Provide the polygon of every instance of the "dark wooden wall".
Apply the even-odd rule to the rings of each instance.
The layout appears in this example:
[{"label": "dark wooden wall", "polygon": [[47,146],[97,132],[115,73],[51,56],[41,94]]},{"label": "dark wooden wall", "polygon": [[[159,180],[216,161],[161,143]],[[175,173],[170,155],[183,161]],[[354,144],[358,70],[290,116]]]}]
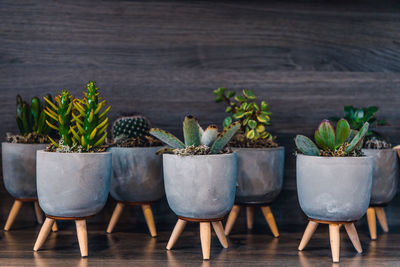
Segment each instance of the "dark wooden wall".
[{"label": "dark wooden wall", "polygon": [[[279,224],[305,222],[297,202],[293,150],[293,137],[298,133],[311,135],[321,119],[342,114],[342,106],[351,104],[360,106],[380,105],[379,116],[390,121],[392,125],[381,130],[396,144],[400,142],[400,118],[398,108],[400,100],[400,1],[269,1],[259,2],[213,1],[206,2],[194,1],[53,1],[1,0],[0,5],[0,136],[17,131],[14,118],[16,93],[22,94],[24,98],[47,93],[57,94],[62,89],[68,89],[80,96],[86,81],[95,79],[112,108],[110,116],[114,119],[122,113],[140,113],[149,117],[154,125],[179,134],[183,117],[189,113],[197,116],[202,124],[220,123],[224,117],[224,107],[213,102],[213,89],[223,86],[238,90],[248,88],[268,102],[273,113],[271,131],[278,136],[278,142],[286,147],[286,166],[284,191],[273,207]],[[1,186],[0,222],[4,219],[9,208],[11,199]],[[165,203],[157,206],[158,218],[173,223],[174,218]],[[389,209],[389,223],[400,223],[399,209],[394,202]],[[112,202],[98,219],[109,218]],[[124,220],[135,220],[131,215]]]}]

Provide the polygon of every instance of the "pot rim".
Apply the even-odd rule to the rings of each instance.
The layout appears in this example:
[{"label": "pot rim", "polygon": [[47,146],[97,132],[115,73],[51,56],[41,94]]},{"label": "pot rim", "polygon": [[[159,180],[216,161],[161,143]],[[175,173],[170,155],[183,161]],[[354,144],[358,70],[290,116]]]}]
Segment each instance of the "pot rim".
[{"label": "pot rim", "polygon": [[104,151],[106,152],[95,152],[91,153],[85,152],[77,153],[79,152],[62,153],[58,152],[51,152],[43,150],[37,150],[37,153],[49,154],[66,155],[97,155],[112,154],[112,152]]},{"label": "pot rim", "polygon": [[160,146],[144,147],[119,147],[113,146],[115,147],[111,147],[107,148],[107,150],[110,149],[119,149],[134,150],[144,150],[156,148],[162,148],[166,146]]},{"label": "pot rim", "polygon": [[374,151],[378,151],[391,152],[397,152],[397,149],[389,148],[380,149],[366,148],[362,148],[362,150]]},{"label": "pot rim", "polygon": [[0,144],[5,145],[23,145],[28,146],[28,145],[32,146],[41,145],[48,145],[51,143],[13,143],[5,141]]},{"label": "pot rim", "polygon": [[357,160],[361,160],[359,161],[366,159],[373,159],[373,156],[367,156],[351,157],[334,157],[318,156],[314,156],[306,155],[298,153],[296,156],[297,157],[313,158],[319,160],[329,160],[346,161]]},{"label": "pot rim", "polygon": [[178,158],[176,157],[186,158],[190,158],[197,157],[201,158],[210,157],[230,157],[236,155],[236,152],[231,152],[233,153],[216,154],[198,155],[188,155],[182,156],[184,155],[167,154],[163,154],[163,157],[171,157]]},{"label": "pot rim", "polygon": [[234,149],[243,150],[247,150],[262,151],[266,151],[279,150],[283,150],[286,148],[283,146],[277,146],[279,147],[263,148],[247,148],[235,147],[231,147]]}]

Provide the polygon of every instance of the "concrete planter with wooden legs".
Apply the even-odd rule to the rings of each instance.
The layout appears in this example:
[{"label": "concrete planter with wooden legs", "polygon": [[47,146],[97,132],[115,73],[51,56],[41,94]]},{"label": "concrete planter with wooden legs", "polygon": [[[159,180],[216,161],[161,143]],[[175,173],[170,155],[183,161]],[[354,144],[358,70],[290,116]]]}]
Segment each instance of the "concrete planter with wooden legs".
[{"label": "concrete planter with wooden legs", "polygon": [[362,253],[362,248],[356,230],[353,223],[358,220],[366,213],[370,201],[372,184],[373,164],[373,158],[368,156],[362,157],[329,157],[309,156],[297,154],[297,188],[300,205],[303,211],[310,220],[302,239],[298,249],[303,250],[307,244],[319,223],[329,224],[330,242],[333,262],[339,262],[340,250],[340,235],[339,233],[340,225],[344,226],[357,252]]},{"label": "concrete planter with wooden legs", "polygon": [[202,249],[203,259],[210,259],[211,233],[211,225],[212,225],[220,242],[224,248],[228,248],[228,243],[226,239],[221,221],[224,217],[231,209],[234,203],[237,171],[237,160],[236,153],[226,154],[183,156],[168,154],[163,154],[163,165],[166,196],[170,207],[178,217],[178,221],[172,233],[167,246],[168,251],[172,248],[185,227],[187,221],[196,222],[200,222],[200,236]]},{"label": "concrete planter with wooden legs", "polygon": [[7,232],[11,228],[14,221],[18,214],[23,203],[28,202],[33,203],[36,217],[38,223],[42,225],[43,221],[42,212],[38,204],[36,184],[36,151],[45,149],[48,144],[23,144],[2,142],[2,154],[3,178],[5,187],[7,191],[14,199],[14,201],[4,228]]},{"label": "concrete planter with wooden legs", "polygon": [[164,187],[162,175],[162,157],[155,153],[162,147],[111,147],[108,151],[112,153],[112,163],[113,167],[110,190],[110,194],[117,202],[116,206],[107,228],[107,233],[111,233],[113,230],[123,210],[126,205],[132,205],[141,206],[147,224],[152,237],[156,237],[157,233],[153,215],[150,204],[157,201],[163,197],[164,193]]},{"label": "concrete planter with wooden legs", "polygon": [[399,165],[397,157],[397,151],[392,149],[364,149],[362,150],[365,155],[373,157],[374,161],[373,180],[371,198],[370,206],[367,212],[367,218],[371,240],[377,240],[377,235],[376,218],[377,218],[384,232],[388,232],[389,230],[384,208],[394,197],[397,191],[399,172]]},{"label": "concrete planter with wooden legs", "polygon": [[225,234],[229,235],[239,213],[241,207],[246,207],[247,225],[247,229],[252,229],[254,220],[254,207],[260,207],[268,224],[271,231],[276,238],[280,235],[273,215],[269,206],[277,197],[282,190],[284,169],[284,147],[278,147],[276,148],[232,148],[237,153],[238,161],[238,173],[236,195],[235,204],[230,213],[225,228]]},{"label": "concrete planter with wooden legs", "polygon": [[100,211],[106,203],[110,187],[110,183],[112,164],[112,155],[110,152],[96,153],[64,153],[37,151],[37,181],[38,197],[40,206],[46,214],[46,219],[40,231],[34,247],[34,251],[38,251],[44,243],[48,236],[51,228],[56,220],[75,220],[79,245],[82,257],[88,256],[88,243],[86,225],[86,218],[94,215]]}]

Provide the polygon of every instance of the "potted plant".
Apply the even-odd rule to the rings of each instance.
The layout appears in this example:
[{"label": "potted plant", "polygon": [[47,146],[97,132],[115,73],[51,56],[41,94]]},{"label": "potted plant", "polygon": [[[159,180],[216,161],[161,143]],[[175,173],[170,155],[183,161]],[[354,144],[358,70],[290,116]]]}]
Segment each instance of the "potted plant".
[{"label": "potted plant", "polygon": [[359,219],[366,213],[370,200],[372,183],[373,163],[373,158],[362,154],[361,149],[363,140],[368,131],[368,122],[357,132],[350,129],[349,123],[344,119],[340,119],[336,125],[336,130],[328,120],[322,121],[315,133],[314,137],[316,144],[307,137],[302,135],[296,135],[295,142],[298,150],[297,157],[297,186],[298,196],[301,208],[310,220],[299,246],[299,250],[303,250],[317,227],[319,223],[329,224],[329,229],[333,262],[339,262],[340,239],[339,232],[339,226],[343,224],[356,250],[361,254],[362,250],[354,224]]},{"label": "potted plant", "polygon": [[163,150],[163,165],[165,190],[168,203],[170,207],[179,218],[167,245],[167,250],[171,249],[188,221],[200,222],[200,234],[202,247],[203,259],[210,259],[210,254],[211,222],[223,247],[228,246],[221,221],[231,209],[234,203],[237,168],[236,153],[223,149],[240,127],[240,123],[236,122],[226,128],[223,132],[219,133],[217,126],[211,125],[204,131],[193,116],[187,116],[183,123],[184,143],[170,133],[160,129],[152,128],[149,133],[171,147]]},{"label": "potted plant", "polygon": [[[49,142],[48,136],[52,133],[52,129],[45,124],[46,115],[42,110],[49,104],[43,103],[36,97],[32,98],[30,104],[22,100],[21,96],[17,95],[17,105],[16,120],[20,133],[19,135],[15,135],[7,134],[7,142],[2,142],[2,155],[3,177],[5,187],[9,194],[14,198],[14,202],[5,225],[4,230],[8,231],[11,227],[21,207],[23,202],[33,202],[38,223],[42,223],[42,213],[37,201],[36,178],[36,151],[45,148]],[[45,98],[52,103],[52,97],[48,94]]]},{"label": "potted plant", "polygon": [[238,172],[235,204],[228,218],[225,229],[225,235],[229,234],[239,213],[241,206],[246,206],[247,220],[247,225],[248,229],[252,229],[254,218],[254,206],[260,206],[262,211],[271,231],[276,238],[280,235],[273,215],[271,211],[270,206],[280,193],[283,185],[284,163],[284,147],[278,145],[275,141],[276,137],[271,135],[265,128],[270,125],[270,114],[267,103],[263,101],[258,105],[254,93],[248,90],[243,90],[243,95],[235,95],[234,91],[227,92],[225,88],[219,88],[213,92],[216,94],[216,102],[220,102],[224,101],[227,105],[226,112],[232,114],[225,118],[223,123],[224,127],[228,127],[235,121],[241,122],[241,127],[229,144],[237,154],[238,160]]},{"label": "potted plant", "polygon": [[162,175],[162,157],[156,154],[163,144],[157,139],[149,135],[150,123],[147,118],[138,115],[136,116],[125,116],[117,119],[113,124],[112,130],[113,134],[113,141],[108,149],[112,154],[112,162],[113,167],[110,190],[110,194],[117,202],[117,203],[107,229],[107,234],[112,232],[126,204],[127,205],[137,205],[141,206],[147,224],[152,237],[156,237],[157,233],[153,215],[150,205],[163,197],[164,193],[164,189]]},{"label": "potted plant", "polygon": [[345,119],[349,122],[351,129],[360,130],[365,121],[369,123],[370,127],[366,135],[364,145],[362,150],[365,155],[372,156],[374,160],[374,165],[372,189],[370,206],[367,211],[367,218],[371,239],[373,240],[377,239],[376,216],[384,232],[388,232],[388,226],[384,209],[393,198],[397,192],[399,171],[399,166],[396,151],[392,149],[391,144],[387,141],[383,135],[370,128],[377,126],[388,125],[388,121],[377,119],[376,114],[378,110],[378,107],[372,106],[365,108],[356,108],[352,106],[345,106],[344,109]]},{"label": "potted plant", "polygon": [[56,104],[50,103],[46,110],[47,115],[54,119],[56,123],[46,122],[49,126],[58,131],[59,141],[57,142],[50,138],[52,145],[48,147],[46,151],[37,151],[37,186],[39,203],[46,215],[46,219],[40,231],[34,247],[34,251],[38,250],[44,243],[55,220],[74,220],[76,224],[79,244],[82,256],[88,256],[86,222],[86,218],[99,212],[105,205],[109,191],[112,165],[112,157],[111,152],[106,152],[102,146],[107,135],[108,119],[106,115],[110,107],[102,111],[106,105],[105,101],[100,102],[99,92],[94,81],[90,81],[86,86],[87,90],[83,99],[75,99],[69,92],[65,91],[55,98]]}]

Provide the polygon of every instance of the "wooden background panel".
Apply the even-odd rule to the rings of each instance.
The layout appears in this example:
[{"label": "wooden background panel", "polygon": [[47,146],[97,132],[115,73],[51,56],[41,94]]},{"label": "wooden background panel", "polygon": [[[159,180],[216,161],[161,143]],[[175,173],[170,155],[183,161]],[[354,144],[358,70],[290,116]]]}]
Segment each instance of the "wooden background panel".
[{"label": "wooden background panel", "polygon": [[[342,115],[344,105],[380,105],[379,116],[390,121],[392,126],[381,128],[394,144],[400,143],[400,120],[397,109],[400,98],[400,3],[393,1],[378,2],[372,1],[333,2],[319,1],[218,2],[180,1],[175,2],[121,1],[0,1],[0,119],[1,123],[0,136],[16,131],[14,114],[16,93],[20,93],[25,98],[50,92],[54,95],[62,89],[68,89],[77,96],[82,96],[84,84],[90,79],[96,80],[112,109],[109,116],[112,120],[124,113],[140,113],[149,117],[155,126],[164,128],[182,137],[181,126],[184,115],[192,114],[198,117],[202,125],[221,122],[225,116],[223,104],[214,103],[213,90],[222,85],[237,90],[250,89],[268,102],[273,113],[271,131],[286,148],[285,187],[274,208],[279,223],[303,223],[304,218],[297,203],[295,176],[294,137],[297,133],[311,135],[321,119]],[[0,218],[5,219],[11,199],[2,187],[0,193]],[[159,219],[173,224],[174,218],[164,201],[157,206]],[[113,202],[109,202],[106,210],[94,219],[99,221],[109,218]],[[394,206],[389,212],[391,223],[400,223],[400,218],[394,215],[398,210]],[[134,221],[136,217],[125,214],[125,221]],[[26,206],[26,214],[31,213]]]}]

